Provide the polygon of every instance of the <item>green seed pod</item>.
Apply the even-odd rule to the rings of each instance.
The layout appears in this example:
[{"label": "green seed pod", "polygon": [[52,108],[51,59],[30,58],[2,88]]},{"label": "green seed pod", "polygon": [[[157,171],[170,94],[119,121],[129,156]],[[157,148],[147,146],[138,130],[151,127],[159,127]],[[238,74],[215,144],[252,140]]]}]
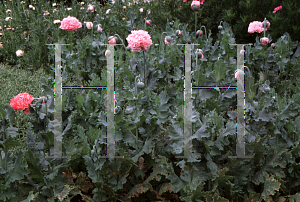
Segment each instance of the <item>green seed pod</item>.
[{"label": "green seed pod", "polygon": [[138,82],[137,85],[138,90],[139,89],[143,89],[144,87],[144,83],[142,82]]}]

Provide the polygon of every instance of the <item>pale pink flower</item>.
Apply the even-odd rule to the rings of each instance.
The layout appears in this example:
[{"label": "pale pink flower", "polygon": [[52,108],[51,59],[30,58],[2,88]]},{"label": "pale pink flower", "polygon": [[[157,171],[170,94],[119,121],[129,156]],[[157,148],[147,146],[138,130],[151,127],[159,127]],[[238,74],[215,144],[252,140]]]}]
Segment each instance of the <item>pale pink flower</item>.
[{"label": "pale pink flower", "polygon": [[17,56],[20,57],[24,55],[24,51],[22,50],[17,50],[16,53]]},{"label": "pale pink flower", "polygon": [[99,24],[97,27],[97,31],[102,32],[103,29],[102,28]]},{"label": "pale pink flower", "polygon": [[144,52],[153,44],[151,38],[147,31],[141,30],[134,30],[130,32],[132,33],[125,39],[128,41],[128,48],[129,46],[132,50],[132,52],[140,52],[142,49]]},{"label": "pale pink flower", "polygon": [[58,24],[62,21],[58,20],[54,20],[53,22],[54,24]]},{"label": "pale pink flower", "polygon": [[93,25],[93,23],[91,22],[86,22],[86,26],[88,29],[92,29]]},{"label": "pale pink flower", "polygon": [[143,8],[141,8],[139,10],[141,14],[143,12]]},{"label": "pale pink flower", "polygon": [[262,45],[267,45],[269,43],[269,39],[266,37],[264,37],[260,39]]},{"label": "pale pink flower", "polygon": [[273,12],[274,13],[276,13],[278,11],[282,11],[282,6],[279,6],[275,8]]},{"label": "pale pink flower", "polygon": [[[262,25],[262,22],[258,21],[254,21],[250,23],[248,28],[248,32],[251,33],[257,32],[260,33],[264,31],[264,29]],[[266,29],[267,31],[268,26]]]},{"label": "pale pink flower", "polygon": [[87,11],[88,10],[89,10],[93,12],[95,11],[95,9],[92,5],[88,5]]},{"label": "pale pink flower", "polygon": [[77,29],[82,27],[82,25],[77,18],[69,16],[68,17],[63,19],[61,22],[61,24],[59,28],[67,31],[72,31],[77,30]]}]

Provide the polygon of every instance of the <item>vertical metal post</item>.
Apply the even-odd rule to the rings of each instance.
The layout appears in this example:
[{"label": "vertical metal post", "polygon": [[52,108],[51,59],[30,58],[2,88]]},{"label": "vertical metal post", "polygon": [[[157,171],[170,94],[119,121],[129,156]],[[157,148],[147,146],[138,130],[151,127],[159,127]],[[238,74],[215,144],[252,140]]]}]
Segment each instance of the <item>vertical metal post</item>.
[{"label": "vertical metal post", "polygon": [[61,45],[70,45],[68,44],[62,44],[56,43],[54,44],[46,44],[49,45],[55,45],[55,69],[54,90],[54,118],[53,122],[54,142],[54,156],[45,156],[45,158],[54,158],[58,159],[63,158],[70,158],[67,156],[62,156],[62,104],[62,85],[61,64]]},{"label": "vertical metal post", "polygon": [[[245,156],[245,108],[244,110],[245,104],[245,97],[244,74],[240,75],[240,81],[238,78],[237,83],[237,137],[236,152],[237,156],[229,156],[229,158],[253,158],[253,156]],[[237,45],[237,69],[241,69],[244,73],[244,53],[242,54],[239,52],[243,49],[244,45],[244,44],[229,44],[230,45]],[[247,44],[245,44],[245,45],[249,45]]]}]

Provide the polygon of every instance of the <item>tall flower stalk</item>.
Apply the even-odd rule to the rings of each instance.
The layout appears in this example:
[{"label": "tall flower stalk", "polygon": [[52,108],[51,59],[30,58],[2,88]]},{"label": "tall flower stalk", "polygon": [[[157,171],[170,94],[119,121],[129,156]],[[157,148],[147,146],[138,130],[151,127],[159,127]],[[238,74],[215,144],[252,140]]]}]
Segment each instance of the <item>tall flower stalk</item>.
[{"label": "tall flower stalk", "polygon": [[150,36],[147,31],[141,30],[133,30],[129,36],[125,39],[128,41],[128,48],[129,46],[132,50],[132,52],[140,52],[141,50],[143,51],[144,65],[144,83],[146,83],[145,72],[146,68],[145,61],[145,51],[153,44]]}]

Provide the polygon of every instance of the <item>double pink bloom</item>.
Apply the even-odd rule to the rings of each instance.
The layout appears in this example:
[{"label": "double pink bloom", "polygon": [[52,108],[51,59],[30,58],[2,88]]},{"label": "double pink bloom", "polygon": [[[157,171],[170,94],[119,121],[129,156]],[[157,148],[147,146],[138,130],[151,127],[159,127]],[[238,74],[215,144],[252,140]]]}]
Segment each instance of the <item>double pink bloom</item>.
[{"label": "double pink bloom", "polygon": [[77,30],[77,29],[82,27],[82,25],[77,18],[69,16],[68,17],[63,19],[61,22],[61,24],[59,28],[67,31],[72,31]]},{"label": "double pink bloom", "polygon": [[132,52],[140,52],[140,50],[146,51],[153,43],[152,42],[151,37],[148,33],[147,31],[141,30],[134,30],[130,32],[133,34],[127,35],[129,36],[125,39],[128,41],[128,48],[129,46],[132,50]]},{"label": "double pink bloom", "polygon": [[[262,22],[258,21],[254,21],[250,23],[248,28],[248,32],[251,33],[257,32],[260,33],[264,31],[264,29],[262,25]],[[270,26],[270,22],[266,28],[266,31]]]}]

